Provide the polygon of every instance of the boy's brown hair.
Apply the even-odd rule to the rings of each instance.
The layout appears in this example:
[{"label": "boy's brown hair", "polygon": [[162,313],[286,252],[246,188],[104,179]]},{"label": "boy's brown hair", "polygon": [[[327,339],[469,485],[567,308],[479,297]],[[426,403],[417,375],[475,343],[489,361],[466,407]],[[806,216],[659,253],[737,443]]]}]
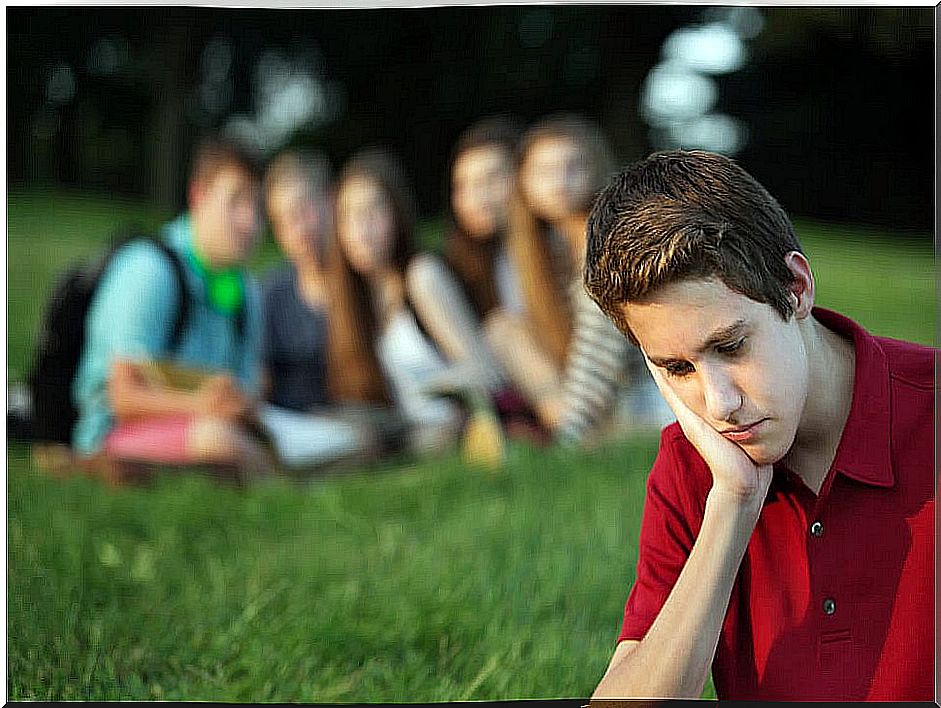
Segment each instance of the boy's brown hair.
[{"label": "boy's brown hair", "polygon": [[211,182],[221,169],[231,166],[236,166],[242,169],[255,181],[261,181],[263,166],[263,161],[259,152],[244,141],[219,133],[205,135],[196,143],[191,160],[189,182]]},{"label": "boy's brown hair", "polygon": [[589,295],[629,339],[637,344],[619,306],[640,299],[664,284],[687,278],[718,278],[729,288],[759,302],[773,306],[785,320],[793,313],[787,292],[793,277],[785,262],[786,253],[802,250],[789,219],[777,201],[752,176],[727,157],[707,151],[675,151],[659,152],[622,170],[599,194],[588,217],[587,248],[584,282]]}]

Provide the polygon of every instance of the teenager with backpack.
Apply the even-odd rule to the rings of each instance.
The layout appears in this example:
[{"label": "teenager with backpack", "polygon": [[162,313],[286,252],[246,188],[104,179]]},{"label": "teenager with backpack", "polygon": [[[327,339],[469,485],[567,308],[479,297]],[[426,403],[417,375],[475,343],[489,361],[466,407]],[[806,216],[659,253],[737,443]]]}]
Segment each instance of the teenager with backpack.
[{"label": "teenager with backpack", "polygon": [[267,455],[251,434],[260,373],[261,308],[256,285],[243,266],[259,235],[259,168],[253,156],[233,141],[209,137],[197,147],[188,184],[188,212],[163,227],[160,246],[139,238],[116,250],[89,301],[81,354],[71,390],[78,418],[71,434],[74,450],[81,458],[101,457],[117,463],[206,464],[225,467],[242,474],[267,468]]}]

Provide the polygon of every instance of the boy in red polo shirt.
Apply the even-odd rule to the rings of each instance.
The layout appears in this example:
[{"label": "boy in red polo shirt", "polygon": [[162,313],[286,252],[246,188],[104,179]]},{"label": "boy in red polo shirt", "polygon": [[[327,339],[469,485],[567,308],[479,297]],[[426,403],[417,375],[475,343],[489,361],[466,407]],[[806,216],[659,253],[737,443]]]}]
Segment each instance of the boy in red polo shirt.
[{"label": "boy in red polo shirt", "polygon": [[627,601],[619,643],[593,698],[699,697],[710,669],[720,700],[932,700],[934,671],[933,470],[934,349],[871,335],[847,318],[814,306],[814,278],[785,212],[760,184],[728,158],[710,153],[677,151],[656,154],[623,170],[598,197],[589,219],[585,284],[591,296],[627,337],[637,344],[678,421],[663,431],[659,453],[648,480],[636,581]]}]

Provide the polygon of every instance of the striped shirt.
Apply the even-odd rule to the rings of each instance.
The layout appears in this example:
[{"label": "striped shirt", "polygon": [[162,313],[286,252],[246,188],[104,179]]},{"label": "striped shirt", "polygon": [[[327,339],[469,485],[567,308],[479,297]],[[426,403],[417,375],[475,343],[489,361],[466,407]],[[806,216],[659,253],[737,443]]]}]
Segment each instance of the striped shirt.
[{"label": "striped shirt", "polygon": [[563,415],[556,435],[562,442],[573,444],[581,442],[611,414],[620,388],[627,372],[630,355],[634,348],[586,293],[579,277],[569,282],[568,293],[573,315],[573,333],[566,364],[563,382]]}]

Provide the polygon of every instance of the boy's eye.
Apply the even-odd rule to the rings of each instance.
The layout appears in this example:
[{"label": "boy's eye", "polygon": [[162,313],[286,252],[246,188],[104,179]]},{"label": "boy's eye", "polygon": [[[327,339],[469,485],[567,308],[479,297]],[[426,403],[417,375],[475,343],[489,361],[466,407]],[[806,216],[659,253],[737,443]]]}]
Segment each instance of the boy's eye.
[{"label": "boy's eye", "polygon": [[740,351],[743,347],[745,342],[745,337],[742,337],[737,340],[719,345],[716,347],[716,351],[722,354],[733,354]]},{"label": "boy's eye", "polygon": [[682,377],[691,374],[694,370],[692,366],[689,362],[671,362],[663,367],[669,377]]}]

